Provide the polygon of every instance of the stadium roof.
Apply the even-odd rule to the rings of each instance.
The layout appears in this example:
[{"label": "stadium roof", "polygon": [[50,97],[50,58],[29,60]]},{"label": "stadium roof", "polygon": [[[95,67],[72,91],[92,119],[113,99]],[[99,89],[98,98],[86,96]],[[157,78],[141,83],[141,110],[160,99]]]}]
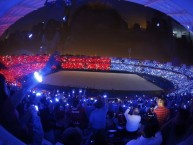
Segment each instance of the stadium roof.
[{"label": "stadium roof", "polygon": [[[137,3],[160,11],[170,16],[181,24],[192,32],[193,32],[193,1],[191,0],[127,0],[125,1]],[[44,6],[45,0],[11,0],[11,2],[7,0],[0,0],[0,36],[4,33],[6,29],[7,29],[14,23],[21,18],[27,14]]]},{"label": "stadium roof", "polygon": [[171,17],[182,25],[187,29],[192,32],[193,32],[193,0],[127,0],[125,1],[137,3],[145,6],[148,7],[152,8],[164,13],[169,16]]}]

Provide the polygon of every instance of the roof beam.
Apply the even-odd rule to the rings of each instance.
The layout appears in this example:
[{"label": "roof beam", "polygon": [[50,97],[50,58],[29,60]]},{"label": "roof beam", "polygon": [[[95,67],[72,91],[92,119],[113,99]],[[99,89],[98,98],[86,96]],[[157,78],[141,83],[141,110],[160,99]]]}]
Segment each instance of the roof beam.
[{"label": "roof beam", "polygon": [[26,9],[35,10],[35,7],[34,7],[27,5],[18,5],[17,7],[21,9]]},{"label": "roof beam", "polygon": [[193,22],[182,22],[181,24],[185,26],[193,27]]},{"label": "roof beam", "polygon": [[149,0],[148,2],[143,5],[146,6],[150,6],[155,3],[162,1],[164,0]]},{"label": "roof beam", "polygon": [[177,16],[175,15],[179,16],[177,15],[182,16],[183,16],[183,15],[188,13],[185,11],[175,11],[177,12],[166,13],[167,15],[172,16]]}]

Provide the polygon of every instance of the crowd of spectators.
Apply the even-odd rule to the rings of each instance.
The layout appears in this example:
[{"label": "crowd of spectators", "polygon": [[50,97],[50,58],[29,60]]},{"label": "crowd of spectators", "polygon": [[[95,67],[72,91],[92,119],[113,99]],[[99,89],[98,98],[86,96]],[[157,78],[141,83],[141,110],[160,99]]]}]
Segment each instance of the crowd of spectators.
[{"label": "crowd of spectators", "polygon": [[[60,69],[68,69],[83,70],[106,71],[114,71],[123,72],[121,71],[140,74],[145,74],[159,77],[165,79],[169,81],[173,84],[175,89],[167,94],[170,96],[180,96],[188,94],[193,95],[193,84],[192,80],[193,76],[193,67],[184,65],[180,66],[173,66],[170,62],[166,63],[160,63],[155,61],[145,60],[141,60],[122,58],[115,58],[99,57],[77,56],[72,56],[60,56],[56,59],[61,63]],[[30,73],[43,68],[45,64],[49,57],[49,55],[45,55],[29,56],[24,55],[20,56],[1,56],[0,59],[1,64],[10,69],[2,69],[0,70],[5,76],[8,81],[16,83],[16,80]]]},{"label": "crowd of spectators", "polygon": [[[83,145],[84,144],[94,144],[95,140],[92,138],[97,138],[97,142],[100,139],[96,137],[99,135],[101,140],[103,138],[105,142],[113,144],[130,144],[140,137],[139,140],[146,141],[150,138],[152,143],[158,142],[158,144],[163,141],[166,145],[176,140],[174,138],[170,138],[166,135],[170,129],[170,125],[166,125],[183,118],[186,122],[179,128],[176,126],[179,131],[184,131],[185,136],[181,136],[181,141],[191,133],[191,129],[184,128],[185,125],[191,126],[191,123],[187,124],[187,122],[192,122],[191,119],[190,113],[186,113],[181,116],[178,116],[179,111],[186,112],[192,107],[192,97],[188,97],[182,96],[186,101],[179,106],[173,105],[176,103],[180,104],[177,98],[167,98],[166,96],[158,97],[154,95],[143,95],[129,96],[122,98],[110,98],[110,96],[96,94],[96,96],[90,96],[83,90],[77,90],[73,89],[68,91],[64,90],[46,90],[37,88],[29,91],[17,108],[21,118],[25,118],[27,112],[33,107],[39,115],[44,133],[44,138],[53,144],[58,142],[65,143],[66,135],[66,131],[73,134],[75,133]],[[170,112],[167,113],[162,111],[163,107]],[[174,132],[171,129],[170,135]],[[155,140],[151,138],[155,136]],[[72,137],[70,141],[73,141]]]},{"label": "crowd of spectators", "polygon": [[148,61],[150,60],[145,61],[129,59],[112,58],[114,59],[111,59],[111,70],[120,71],[124,71],[133,73],[148,74],[153,76],[157,76],[163,78],[172,82],[175,88],[176,89],[167,95],[172,96],[180,95],[178,96],[180,96],[188,94],[192,94],[193,87],[192,84],[193,71],[192,66],[187,66],[186,68],[183,64],[183,66],[173,66],[172,63],[161,63],[154,61]]},{"label": "crowd of spectators", "polygon": [[[112,98],[99,92],[92,96],[86,93],[88,88],[80,89],[74,88],[66,90],[65,89],[59,90],[47,90],[39,88],[33,88],[27,91],[27,94],[18,102],[10,96],[11,102],[7,101],[8,97],[2,98],[1,102],[6,109],[5,103],[19,103],[15,106],[16,111],[14,111],[14,105],[11,110],[15,112],[12,116],[20,128],[19,130],[12,129],[17,126],[5,126],[12,124],[1,118],[1,122],[7,129],[28,144],[29,140],[33,144],[40,144],[45,138],[53,144],[58,142],[66,144],[70,144],[71,138],[76,133],[77,140],[76,145],[81,143],[87,145],[100,143],[100,141],[106,144],[132,144],[152,138],[151,142],[158,144],[164,143],[165,144],[178,143],[182,141],[191,134],[192,130],[191,126],[192,120],[191,113],[192,101],[192,71],[191,67],[175,67],[168,63],[163,64],[153,61],[146,61],[117,58],[91,57],[83,56],[56,56],[55,59],[57,66],[48,65],[52,70],[61,69],[70,69],[81,70],[83,69],[95,71],[97,70],[120,71],[153,75],[164,78],[172,82],[175,86],[175,90],[159,98],[155,95],[139,94],[129,96]],[[44,68],[50,60],[48,55],[27,56],[3,56],[0,58],[1,62],[6,68],[1,69],[1,73],[3,73],[7,79],[8,72],[11,72],[10,76],[17,75],[18,78]],[[91,64],[95,65],[92,69],[88,66]],[[1,107],[0,115],[4,116],[3,112]],[[2,78],[2,83],[5,84],[5,78]],[[134,122],[135,128],[130,127]],[[84,67],[77,67],[80,63]],[[9,89],[16,86],[12,84]],[[6,91],[2,96],[7,96]],[[2,84],[2,90],[6,89]],[[6,115],[7,118],[12,117]],[[29,138],[24,135],[27,134]]]}]

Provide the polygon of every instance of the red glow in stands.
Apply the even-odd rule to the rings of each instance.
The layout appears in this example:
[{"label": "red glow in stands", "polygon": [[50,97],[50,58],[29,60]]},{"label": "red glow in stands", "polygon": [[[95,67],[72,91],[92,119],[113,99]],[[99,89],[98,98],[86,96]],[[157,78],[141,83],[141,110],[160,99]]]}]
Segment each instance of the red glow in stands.
[{"label": "red glow in stands", "polygon": [[[34,56],[22,55],[20,56],[0,56],[0,62],[8,68],[6,69],[0,69],[0,73],[4,75],[5,76],[8,83],[12,83],[14,85],[20,86],[20,84],[17,79],[23,78],[22,77],[34,72],[35,71],[40,70],[44,67],[50,56],[48,55],[38,55]],[[88,70],[110,70],[111,59],[106,57],[97,57],[79,56],[60,56],[56,58],[60,63],[61,61],[61,68],[64,69],[69,69]]]},{"label": "red glow in stands", "polygon": [[95,70],[109,70],[110,68],[110,64],[111,60],[110,58],[98,57],[90,57],[82,56],[78,57],[72,56],[73,57],[68,56],[70,57],[63,57],[65,56],[61,57],[61,61],[62,61],[61,67],[64,69],[78,69]]},{"label": "red glow in stands", "polygon": [[84,63],[80,63],[78,62],[76,63],[68,62],[66,63],[62,63],[61,66],[63,69],[84,69]]},{"label": "red glow in stands", "polygon": [[20,56],[0,56],[0,62],[6,66],[7,67],[13,67],[13,66],[26,64],[33,63],[46,63],[48,61],[49,57],[49,55],[44,55],[32,56],[22,55]]},{"label": "red glow in stands", "polygon": [[72,57],[68,58],[68,61],[71,62],[77,62],[75,63],[80,62],[85,63],[85,58],[81,57],[82,58],[76,57]]}]

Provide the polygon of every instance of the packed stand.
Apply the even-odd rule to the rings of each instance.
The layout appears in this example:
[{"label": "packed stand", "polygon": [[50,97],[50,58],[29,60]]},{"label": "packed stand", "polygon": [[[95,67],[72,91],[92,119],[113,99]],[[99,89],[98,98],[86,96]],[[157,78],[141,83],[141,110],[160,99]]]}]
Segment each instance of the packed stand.
[{"label": "packed stand", "polygon": [[[124,98],[111,98],[111,96],[97,94],[94,96],[88,96],[85,90],[78,90],[74,89],[70,90],[42,90],[37,88],[28,92],[27,96],[23,99],[22,103],[18,106],[18,110],[21,116],[22,117],[27,111],[30,106],[34,106],[40,117],[44,133],[44,138],[54,144],[58,142],[63,143],[64,136],[66,130],[73,130],[81,134],[81,142],[86,145],[94,144],[95,135],[103,137],[106,142],[113,144],[130,144],[139,137],[143,140],[146,138],[150,138],[155,135],[157,139],[153,139],[152,142],[166,142],[170,140],[165,135],[165,131],[169,130],[167,123],[169,122],[178,116],[179,110],[186,110],[191,108],[192,101],[192,97],[188,96],[181,98],[181,107],[178,98],[167,98],[166,96],[158,97],[154,95],[138,95],[128,96]],[[152,127],[155,123],[155,132],[148,132],[149,129],[145,127]],[[188,113],[185,121],[191,122],[190,116]],[[147,135],[143,136],[142,131],[146,131]],[[184,130],[189,136],[189,129]],[[163,106],[167,111],[162,111]],[[172,137],[171,142],[175,141]],[[187,136],[183,136],[182,139]],[[130,117],[131,119],[133,122],[130,121]],[[173,104],[178,104],[177,106]]]}]

